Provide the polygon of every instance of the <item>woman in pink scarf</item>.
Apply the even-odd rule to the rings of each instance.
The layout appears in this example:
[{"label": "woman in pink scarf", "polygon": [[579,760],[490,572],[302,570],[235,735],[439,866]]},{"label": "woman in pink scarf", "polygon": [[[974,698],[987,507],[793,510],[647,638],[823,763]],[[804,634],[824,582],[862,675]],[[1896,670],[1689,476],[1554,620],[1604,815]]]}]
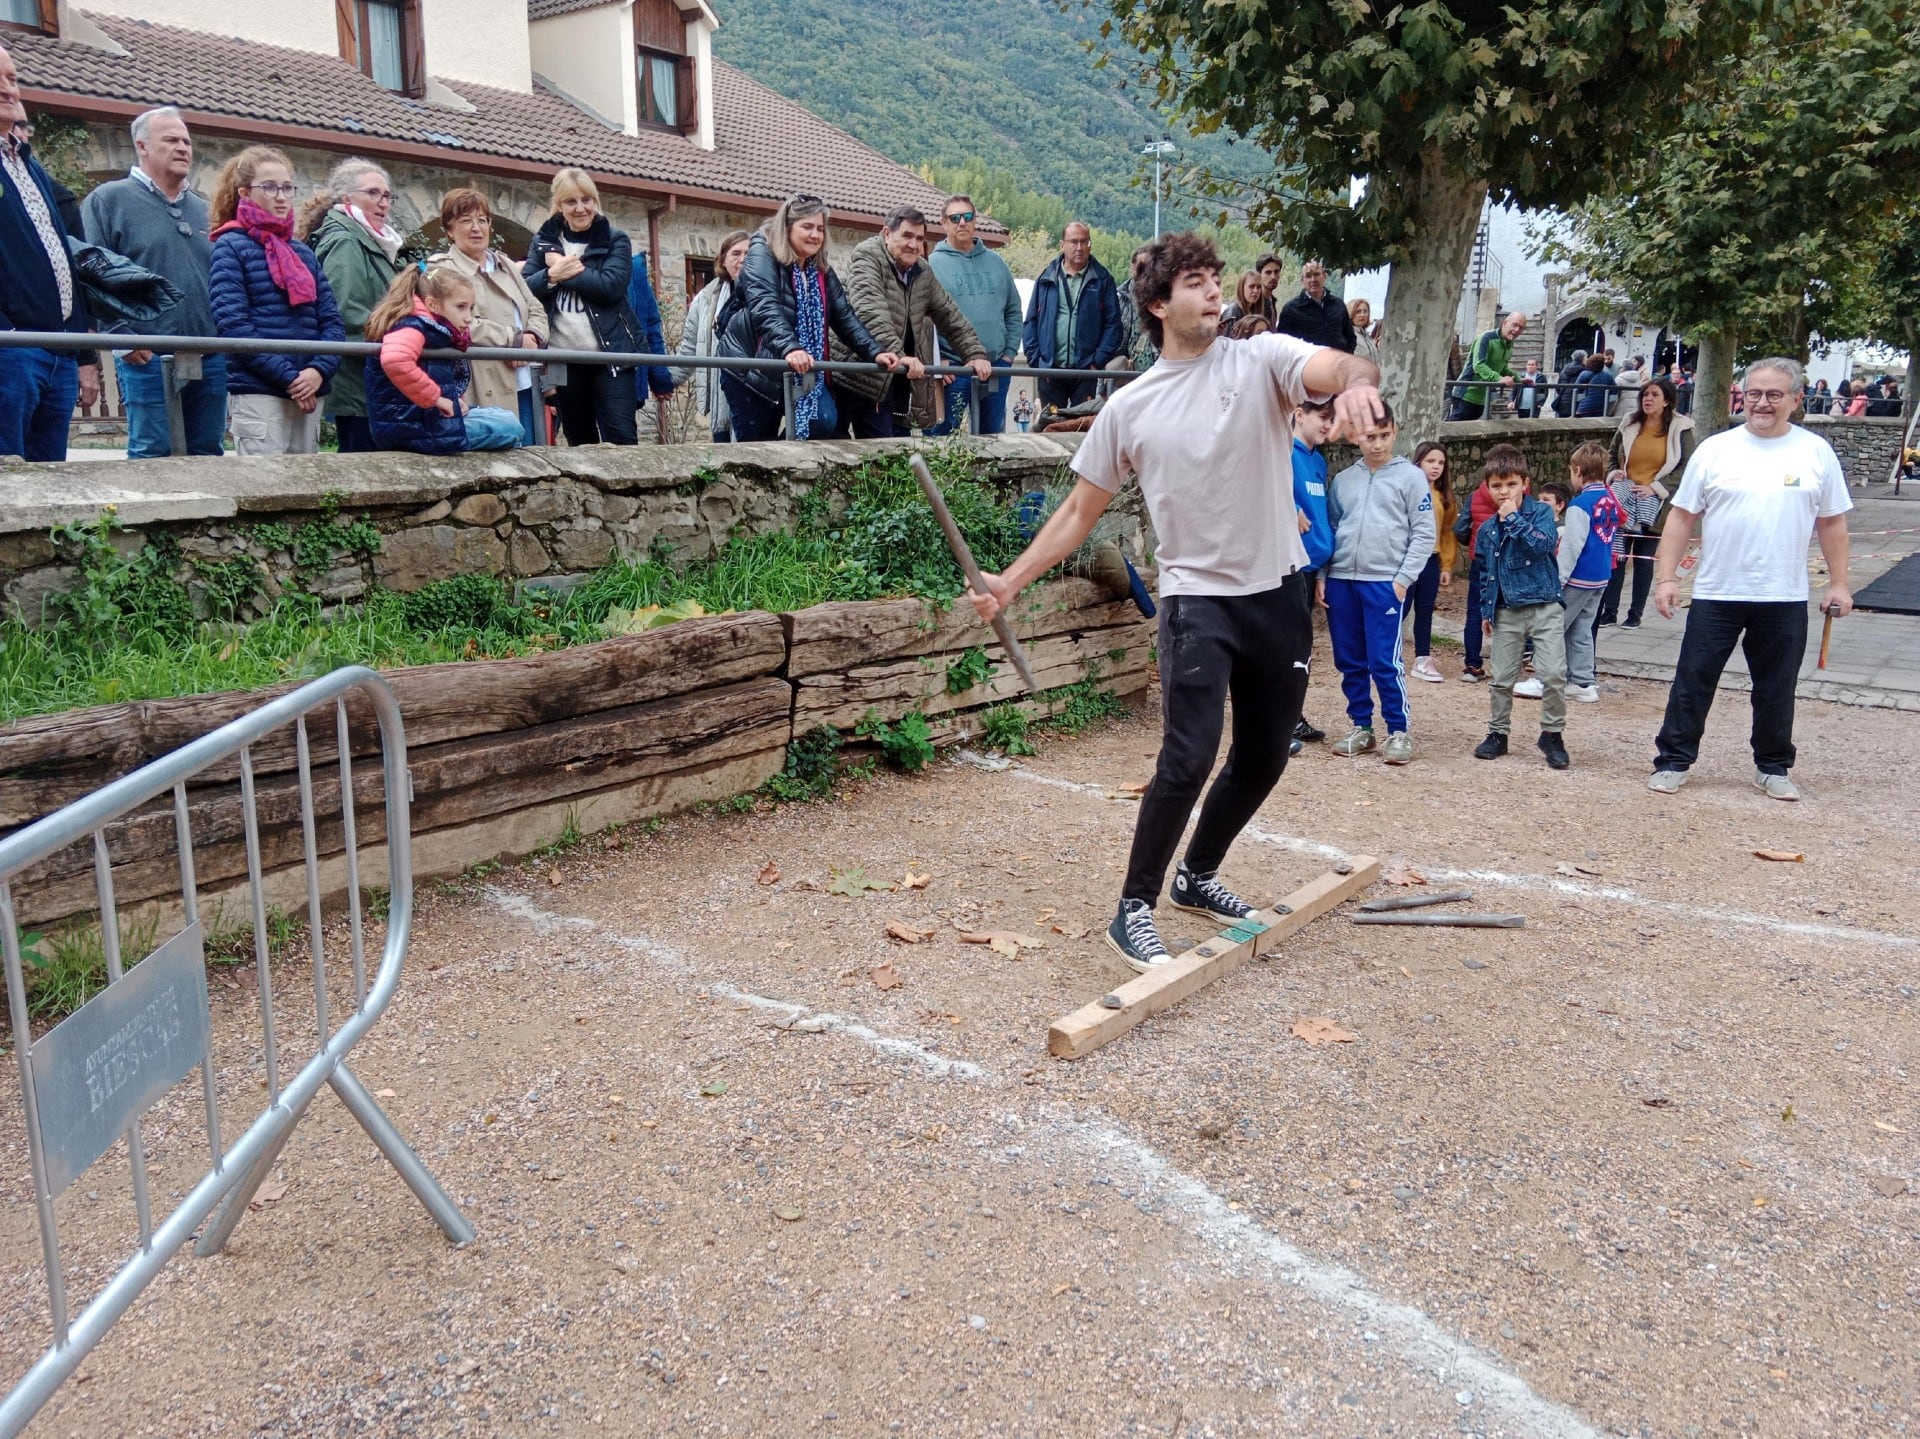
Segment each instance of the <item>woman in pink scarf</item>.
[{"label": "woman in pink scarf", "polygon": [[333,294],[313,252],[293,237],[294,185],[291,166],[283,152],[258,145],[236,154],[221,170],[211,208],[215,228],[208,287],[217,330],[223,338],[289,340],[291,353],[235,354],[229,360],[229,419],[238,455],[313,453],[317,449],[322,399],[340,363],[339,356],[301,354],[301,342],[345,340],[346,336]]}]

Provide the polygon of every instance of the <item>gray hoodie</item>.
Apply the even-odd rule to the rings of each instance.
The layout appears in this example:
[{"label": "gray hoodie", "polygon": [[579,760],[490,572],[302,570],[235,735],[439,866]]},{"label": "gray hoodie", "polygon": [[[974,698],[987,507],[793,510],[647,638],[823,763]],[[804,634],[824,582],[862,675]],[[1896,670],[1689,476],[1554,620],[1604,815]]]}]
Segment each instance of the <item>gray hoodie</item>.
[{"label": "gray hoodie", "polygon": [[1328,485],[1328,515],[1334,530],[1334,554],[1325,571],[1327,578],[1398,583],[1410,589],[1435,550],[1436,532],[1431,490],[1424,472],[1405,457],[1395,457],[1376,473],[1360,461],[1341,471]]},{"label": "gray hoodie", "polygon": [[1012,357],[1020,350],[1023,318],[1018,291],[1007,263],[977,239],[971,251],[963,253],[943,239],[934,249],[927,262],[940,283],[956,301],[989,358],[997,361]]}]

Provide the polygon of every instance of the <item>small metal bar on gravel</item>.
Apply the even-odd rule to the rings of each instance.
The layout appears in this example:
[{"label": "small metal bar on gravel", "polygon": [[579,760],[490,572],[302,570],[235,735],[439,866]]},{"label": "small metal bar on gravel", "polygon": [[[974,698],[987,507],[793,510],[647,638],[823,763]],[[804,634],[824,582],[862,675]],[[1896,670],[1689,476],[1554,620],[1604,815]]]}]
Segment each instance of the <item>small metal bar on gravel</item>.
[{"label": "small metal bar on gravel", "polygon": [[1292,893],[1272,909],[1258,911],[1209,940],[1054,1022],[1049,1031],[1049,1050],[1055,1057],[1076,1059],[1089,1054],[1142,1022],[1242,966],[1248,959],[1268,953],[1283,940],[1375,882],[1381,872],[1378,859],[1357,855],[1351,857],[1352,873],[1328,872]]},{"label": "small metal bar on gravel", "polygon": [[1471,900],[1474,894],[1466,889],[1370,900],[1356,906],[1361,913],[1374,913],[1418,909],[1444,904]]},{"label": "small metal bar on gravel", "polygon": [[1525,928],[1525,917],[1519,914],[1463,913],[1427,914],[1423,913],[1357,913],[1350,917],[1353,924],[1442,927],[1493,928]]}]

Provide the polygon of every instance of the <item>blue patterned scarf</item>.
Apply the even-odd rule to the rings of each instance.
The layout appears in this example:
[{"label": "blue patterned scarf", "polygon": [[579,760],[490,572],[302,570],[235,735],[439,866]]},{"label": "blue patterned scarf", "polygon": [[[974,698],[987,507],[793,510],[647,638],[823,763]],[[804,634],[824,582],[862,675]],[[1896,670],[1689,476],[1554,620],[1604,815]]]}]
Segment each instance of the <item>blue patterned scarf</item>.
[{"label": "blue patterned scarf", "polygon": [[[791,272],[796,298],[796,330],[799,346],[817,359],[826,359],[826,317],[819,273],[811,262],[794,265]],[[817,414],[821,395],[820,383],[795,397],[793,439],[806,440]]]}]

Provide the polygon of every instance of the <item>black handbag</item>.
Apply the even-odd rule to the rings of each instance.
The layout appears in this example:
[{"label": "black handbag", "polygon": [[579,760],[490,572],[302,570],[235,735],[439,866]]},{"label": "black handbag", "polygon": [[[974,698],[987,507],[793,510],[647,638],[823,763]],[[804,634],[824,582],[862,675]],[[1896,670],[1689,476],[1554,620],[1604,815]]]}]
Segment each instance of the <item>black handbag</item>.
[{"label": "black handbag", "polygon": [[72,276],[83,291],[92,314],[105,329],[119,328],[138,334],[180,303],[184,295],[171,281],[102,246],[67,237]]}]

